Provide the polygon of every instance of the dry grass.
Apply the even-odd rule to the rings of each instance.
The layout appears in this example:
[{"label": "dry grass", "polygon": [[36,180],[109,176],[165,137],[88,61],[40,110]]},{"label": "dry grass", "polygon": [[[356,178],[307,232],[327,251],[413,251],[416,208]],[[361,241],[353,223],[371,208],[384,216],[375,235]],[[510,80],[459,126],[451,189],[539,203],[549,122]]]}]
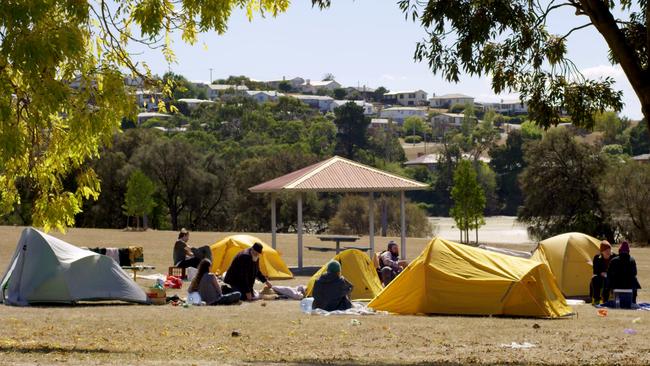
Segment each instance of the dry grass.
[{"label": "dry grass", "polygon": [[[650,312],[610,311],[608,317],[599,319],[594,308],[586,305],[576,307],[577,316],[569,319],[555,320],[435,316],[372,316],[358,318],[362,324],[353,327],[350,317],[320,317],[300,314],[298,302],[276,301],[252,303],[229,307],[194,307],[187,309],[169,306],[103,305],[21,308],[1,306],[0,319],[4,329],[0,338],[0,364],[56,363],[60,361],[78,364],[211,364],[272,363],[381,364],[430,363],[457,365],[470,363],[485,364],[649,364]],[[167,268],[175,235],[171,232],[130,233],[113,230],[84,230],[74,229],[64,236],[65,240],[80,246],[118,246],[137,244],[144,246],[146,263]],[[0,228],[0,266],[6,266],[20,233],[20,228]],[[650,249],[632,249],[638,263],[641,284],[650,284]],[[279,245],[290,265],[295,262],[295,237],[281,234]],[[215,233],[193,233],[190,241],[195,245],[212,243],[224,235]],[[305,264],[322,264],[330,255],[305,251]],[[538,346],[528,350],[513,350],[501,347],[503,343],[530,342]],[[410,239],[408,257],[414,257],[427,242],[423,239]],[[640,300],[650,301],[648,291],[641,291]],[[638,333],[634,335],[624,334],[624,328],[634,328]],[[285,283],[305,283],[307,278],[298,278]],[[306,244],[318,244],[317,239],[308,236]],[[378,245],[384,245],[388,238],[379,238]],[[235,329],[240,333],[239,337],[230,336]],[[269,234],[260,234],[263,240],[269,240]],[[641,323],[632,323],[634,318],[641,318]]]}]

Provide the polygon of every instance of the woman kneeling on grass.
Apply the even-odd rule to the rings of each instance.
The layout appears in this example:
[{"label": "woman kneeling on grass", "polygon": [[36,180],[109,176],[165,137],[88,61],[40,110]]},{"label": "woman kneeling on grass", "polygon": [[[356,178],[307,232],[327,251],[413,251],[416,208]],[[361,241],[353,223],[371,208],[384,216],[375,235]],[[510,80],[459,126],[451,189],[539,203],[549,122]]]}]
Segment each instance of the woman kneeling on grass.
[{"label": "woman kneeling on grass", "polygon": [[209,272],[211,265],[211,261],[208,259],[203,259],[198,266],[198,271],[196,275],[193,279],[188,289],[188,293],[195,292],[199,292],[202,301],[203,301],[208,305],[229,305],[239,302],[241,296],[241,292],[233,292],[223,295],[221,287],[215,274]]}]

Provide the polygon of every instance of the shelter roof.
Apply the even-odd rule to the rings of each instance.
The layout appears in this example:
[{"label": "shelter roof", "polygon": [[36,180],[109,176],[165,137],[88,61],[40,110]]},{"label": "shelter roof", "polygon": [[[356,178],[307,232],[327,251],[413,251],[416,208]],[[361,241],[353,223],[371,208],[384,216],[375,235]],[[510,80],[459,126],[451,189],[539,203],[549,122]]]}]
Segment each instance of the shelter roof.
[{"label": "shelter roof", "polygon": [[429,185],[387,172],[350,160],[337,156],[335,156],[326,160],[249,188],[250,192],[265,193],[286,191],[291,192],[378,192],[394,191],[425,190]]}]

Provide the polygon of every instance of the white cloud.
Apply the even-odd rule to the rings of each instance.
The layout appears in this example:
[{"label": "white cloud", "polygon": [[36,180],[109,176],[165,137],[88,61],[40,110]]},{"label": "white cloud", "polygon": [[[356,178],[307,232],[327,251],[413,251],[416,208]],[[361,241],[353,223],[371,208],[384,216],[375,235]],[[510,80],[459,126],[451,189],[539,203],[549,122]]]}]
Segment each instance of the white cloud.
[{"label": "white cloud", "polygon": [[591,67],[581,70],[581,72],[586,78],[591,79],[599,79],[607,77],[611,77],[615,79],[618,79],[625,76],[623,71],[619,65],[600,65]]}]

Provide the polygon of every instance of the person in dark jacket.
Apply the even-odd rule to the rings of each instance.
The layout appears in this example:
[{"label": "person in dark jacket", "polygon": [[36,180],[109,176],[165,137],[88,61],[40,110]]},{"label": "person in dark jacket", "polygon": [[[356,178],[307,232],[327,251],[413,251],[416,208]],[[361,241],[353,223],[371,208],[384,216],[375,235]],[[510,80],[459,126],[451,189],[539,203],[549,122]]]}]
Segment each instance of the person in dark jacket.
[{"label": "person in dark jacket", "polygon": [[637,278],[637,269],[635,260],[630,254],[630,249],[628,241],[623,241],[619,249],[619,255],[611,260],[608,269],[608,277],[610,286],[613,290],[618,289],[630,289],[633,291],[632,296],[632,302],[636,304],[637,290],[641,288]]},{"label": "person in dark jacket", "polygon": [[259,243],[255,243],[252,247],[241,251],[235,256],[225,275],[224,282],[230,286],[235,291],[242,293],[242,300],[251,301],[255,299],[253,287],[256,279],[265,284],[267,288],[271,288],[272,285],[261,272],[259,268],[259,259],[263,250],[263,246]]},{"label": "person in dark jacket", "polygon": [[314,300],[312,304],[312,309],[321,309],[326,311],[345,310],[352,308],[352,304],[349,297],[353,287],[351,283],[341,276],[341,267],[339,262],[333,260],[328,263],[327,272],[314,282],[313,295]]},{"label": "person in dark jacket", "polygon": [[613,258],[611,250],[611,245],[608,241],[604,240],[600,244],[600,253],[593,258],[593,274],[590,286],[590,296],[593,304],[600,304],[608,301],[611,289],[608,280],[607,273],[611,259]]},{"label": "person in dark jacket", "polygon": [[173,251],[173,259],[175,267],[184,268],[192,267],[197,268],[201,260],[201,258],[196,257],[192,251],[193,248],[186,243],[189,241],[189,232],[184,228],[182,228],[178,235],[178,239],[175,243]]}]

